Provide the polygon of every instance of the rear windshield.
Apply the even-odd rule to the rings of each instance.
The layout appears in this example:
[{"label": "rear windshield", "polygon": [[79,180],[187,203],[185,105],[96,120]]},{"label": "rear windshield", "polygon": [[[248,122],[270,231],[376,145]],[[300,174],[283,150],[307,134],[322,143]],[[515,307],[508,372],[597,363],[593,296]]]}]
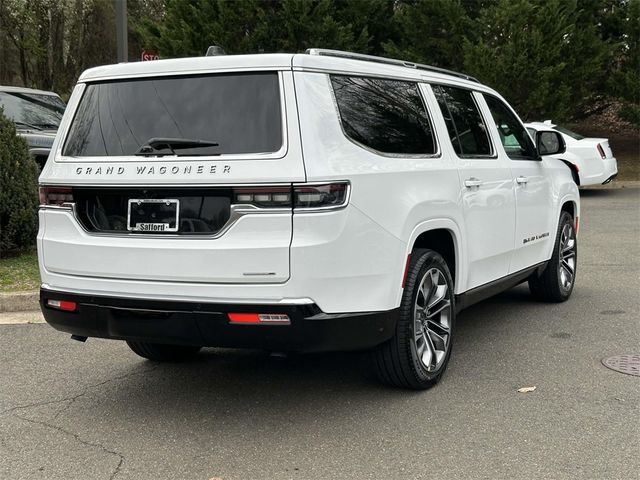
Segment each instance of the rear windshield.
[{"label": "rear windshield", "polygon": [[48,95],[8,91],[6,92],[0,92],[0,106],[3,110],[5,115],[17,124],[17,128],[31,128],[37,130],[56,130],[60,123],[65,107],[65,105],[59,97],[52,95]]},{"label": "rear windshield", "polygon": [[[121,156],[153,152],[159,155],[209,155],[271,153],[279,150],[283,142],[279,84],[277,71],[256,73],[230,74],[148,78],[88,84],[79,105],[63,150],[64,156]],[[151,139],[168,139],[167,145]]]},{"label": "rear windshield", "polygon": [[559,126],[554,126],[555,130],[559,131],[559,132],[569,136],[576,140],[581,140],[585,138],[584,136],[570,130],[566,128]]}]

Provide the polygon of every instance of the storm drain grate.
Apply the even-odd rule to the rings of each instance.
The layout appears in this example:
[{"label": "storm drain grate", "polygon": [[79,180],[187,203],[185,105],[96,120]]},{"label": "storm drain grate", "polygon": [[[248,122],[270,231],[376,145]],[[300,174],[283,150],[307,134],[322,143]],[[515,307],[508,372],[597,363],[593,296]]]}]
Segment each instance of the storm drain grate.
[{"label": "storm drain grate", "polygon": [[606,358],[602,360],[603,365],[615,371],[626,374],[636,376],[640,376],[640,354],[628,354],[624,355],[617,355]]}]

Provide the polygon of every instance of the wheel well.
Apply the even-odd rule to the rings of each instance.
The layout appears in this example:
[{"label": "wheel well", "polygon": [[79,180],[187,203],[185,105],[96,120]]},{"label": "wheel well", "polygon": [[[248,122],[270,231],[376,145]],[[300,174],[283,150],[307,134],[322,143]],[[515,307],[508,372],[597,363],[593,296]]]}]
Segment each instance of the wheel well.
[{"label": "wheel well", "polygon": [[568,212],[575,220],[575,206],[574,202],[570,201],[566,202],[562,205],[561,211],[565,211]]},{"label": "wheel well", "polygon": [[576,185],[580,186],[580,180],[578,167],[574,164],[570,162],[565,160],[560,160],[568,166],[571,171],[573,179],[576,184]]},{"label": "wheel well", "polygon": [[449,230],[443,229],[437,229],[422,233],[418,236],[413,245],[412,250],[419,248],[427,248],[435,251],[442,255],[448,266],[453,279],[455,283],[456,264],[455,247],[453,236]]}]

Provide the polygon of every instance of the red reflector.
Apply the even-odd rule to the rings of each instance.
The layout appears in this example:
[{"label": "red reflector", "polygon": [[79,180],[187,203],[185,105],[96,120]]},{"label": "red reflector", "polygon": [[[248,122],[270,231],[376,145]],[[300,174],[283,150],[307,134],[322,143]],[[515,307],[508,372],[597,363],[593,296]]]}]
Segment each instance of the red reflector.
[{"label": "red reflector", "polygon": [[407,257],[405,268],[402,281],[402,288],[406,287],[405,286],[406,280],[408,273],[411,259],[411,255],[410,253]]},{"label": "red reflector", "polygon": [[47,306],[57,309],[65,311],[75,311],[77,307],[76,302],[60,300],[56,300],[48,299],[47,302]]},{"label": "red reflector", "polygon": [[580,224],[579,219],[579,217],[576,217],[575,223],[575,227],[576,233],[575,231],[576,236],[578,235],[579,231]]},{"label": "red reflector", "polygon": [[290,320],[287,314],[268,314],[246,313],[228,313],[230,323],[257,324],[286,325],[290,325]]},{"label": "red reflector", "polygon": [[256,313],[228,313],[228,316],[231,322],[236,323],[260,323],[259,315]]},{"label": "red reflector", "polygon": [[606,158],[606,155],[601,144],[597,144],[597,148],[600,154],[603,159]]}]

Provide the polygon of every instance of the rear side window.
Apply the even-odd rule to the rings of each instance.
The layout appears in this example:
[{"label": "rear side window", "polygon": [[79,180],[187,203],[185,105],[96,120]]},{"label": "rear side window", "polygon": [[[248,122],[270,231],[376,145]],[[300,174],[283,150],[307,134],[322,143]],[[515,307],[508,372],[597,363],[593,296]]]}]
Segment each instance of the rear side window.
[{"label": "rear side window", "polygon": [[88,84],[79,105],[63,150],[63,156],[114,156],[133,155],[152,138],[202,140],[210,144],[187,149],[184,145],[174,149],[176,155],[205,155],[269,153],[279,151],[283,141],[279,80],[277,72],[144,78],[124,81],[113,81]]},{"label": "rear side window", "polygon": [[469,90],[447,86],[434,85],[433,89],[445,120],[454,150],[460,157],[485,157],[493,155],[486,126],[473,96],[473,92]]},{"label": "rear side window", "polygon": [[430,121],[416,83],[402,81],[371,78],[336,76],[330,76],[344,131],[349,138],[362,145],[383,153],[405,155],[432,155],[436,153],[434,137]]},{"label": "rear side window", "polygon": [[507,154],[511,159],[518,160],[537,160],[538,158],[534,144],[525,128],[509,108],[500,100],[493,96],[484,94],[484,97],[490,110],[502,143]]}]

